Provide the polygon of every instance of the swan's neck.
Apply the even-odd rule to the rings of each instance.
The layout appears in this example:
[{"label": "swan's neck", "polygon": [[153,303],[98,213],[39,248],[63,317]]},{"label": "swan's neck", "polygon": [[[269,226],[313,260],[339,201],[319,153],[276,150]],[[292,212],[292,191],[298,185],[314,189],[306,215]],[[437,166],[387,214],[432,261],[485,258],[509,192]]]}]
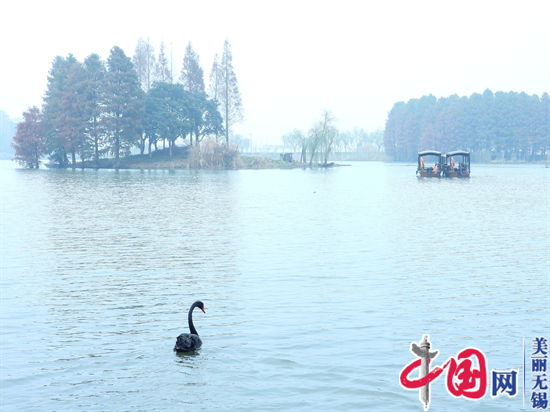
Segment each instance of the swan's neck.
[{"label": "swan's neck", "polygon": [[192,314],[195,307],[195,305],[193,305],[190,309],[188,315],[188,321],[189,327],[191,334],[193,334],[198,335],[198,334],[193,324],[192,318]]}]

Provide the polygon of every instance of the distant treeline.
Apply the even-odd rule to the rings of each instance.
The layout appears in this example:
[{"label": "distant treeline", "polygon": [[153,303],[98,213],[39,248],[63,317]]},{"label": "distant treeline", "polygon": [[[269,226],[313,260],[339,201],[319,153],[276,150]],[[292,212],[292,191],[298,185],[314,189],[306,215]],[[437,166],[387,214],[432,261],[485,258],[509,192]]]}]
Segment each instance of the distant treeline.
[{"label": "distant treeline", "polygon": [[15,134],[16,126],[17,122],[10,118],[8,114],[4,111],[0,109],[0,160],[9,159],[13,158],[14,151],[10,144],[12,143],[12,139]]},{"label": "distant treeline", "polygon": [[114,157],[117,165],[120,156],[128,155],[133,147],[138,147],[142,155],[148,149],[149,153],[161,142],[163,147],[168,144],[171,157],[176,140],[186,141],[189,146],[196,145],[205,138],[222,139],[229,144],[229,132],[234,124],[242,120],[242,105],[236,77],[233,68],[229,41],[225,41],[221,63],[216,54],[212,68],[208,93],[206,93],[203,72],[198,56],[188,42],[179,82],[175,82],[161,43],[158,59],[150,42],[140,38],[132,60],[118,47],[112,47],[106,63],[95,53],[80,62],[70,53],[66,58],[56,56],[50,70],[42,108],[33,107],[23,114],[24,120],[18,124],[12,145],[15,150],[15,160],[25,167],[39,167],[42,156],[49,155],[51,161],[63,166],[76,165],[77,157],[82,161],[93,160],[98,164],[100,158]]},{"label": "distant treeline", "polygon": [[487,89],[482,94],[474,93],[470,97],[454,95],[438,99],[432,95],[396,103],[388,114],[384,134],[384,145],[386,154],[395,161],[414,161],[420,150],[435,150],[443,152],[455,150],[471,150],[478,159],[493,160],[509,160],[532,161],[546,159],[546,154],[549,149],[549,95],[545,92],[540,96],[514,92],[493,92]]}]

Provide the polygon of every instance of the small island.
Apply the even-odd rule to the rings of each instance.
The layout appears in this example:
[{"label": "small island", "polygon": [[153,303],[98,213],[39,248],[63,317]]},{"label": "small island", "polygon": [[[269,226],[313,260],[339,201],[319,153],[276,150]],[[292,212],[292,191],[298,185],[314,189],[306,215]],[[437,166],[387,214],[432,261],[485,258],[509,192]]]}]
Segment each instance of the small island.
[{"label": "small island", "polygon": [[[148,154],[138,154],[121,157],[118,162],[113,158],[103,158],[98,161],[90,160],[73,164],[62,165],[55,163],[46,163],[46,167],[54,169],[131,169],[154,170],[203,169],[208,170],[271,169],[320,168],[350,166],[349,164],[338,164],[333,162],[321,163],[314,162],[310,163],[292,159],[292,154],[288,153],[280,156],[280,159],[272,159],[254,155],[240,155],[236,146],[215,145],[209,144],[200,151],[191,150],[187,147],[174,147],[172,155],[170,155],[169,149],[160,149]],[[213,153],[212,146],[216,147],[218,153]]]}]

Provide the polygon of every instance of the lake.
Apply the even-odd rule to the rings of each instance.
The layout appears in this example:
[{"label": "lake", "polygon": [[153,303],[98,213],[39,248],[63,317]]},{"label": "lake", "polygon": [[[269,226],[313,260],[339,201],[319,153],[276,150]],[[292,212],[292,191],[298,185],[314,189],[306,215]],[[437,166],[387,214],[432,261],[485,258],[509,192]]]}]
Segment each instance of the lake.
[{"label": "lake", "polygon": [[[472,165],[471,179],[416,179],[416,165],[366,162],[325,170],[153,171],[131,170],[23,170],[8,161],[0,161],[2,205],[1,343],[2,347],[1,405],[3,410],[139,411],[210,410],[258,411],[423,410],[417,391],[406,391],[398,384],[401,369],[415,359],[408,348],[428,333],[434,350],[440,350],[436,365],[469,346],[481,349],[487,357],[489,369],[517,369],[523,374],[523,337],[528,347],[535,336],[550,336],[549,274],[549,170],[540,165]],[[523,381],[516,398],[486,396],[479,402],[451,397],[442,378],[432,383],[430,411],[494,411],[522,409]],[[177,355],[173,351],[176,336],[187,331],[187,310],[199,298],[206,304],[206,315],[195,309],[194,322],[204,346],[194,355]],[[529,409],[530,385],[526,393],[526,405]]]}]

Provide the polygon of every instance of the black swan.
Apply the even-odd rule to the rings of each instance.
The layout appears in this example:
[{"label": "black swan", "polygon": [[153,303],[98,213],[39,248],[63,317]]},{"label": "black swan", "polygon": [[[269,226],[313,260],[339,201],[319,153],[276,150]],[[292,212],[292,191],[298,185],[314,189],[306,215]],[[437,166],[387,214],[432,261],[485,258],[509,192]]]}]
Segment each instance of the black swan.
[{"label": "black swan", "polygon": [[195,307],[199,307],[205,314],[204,304],[200,301],[195,301],[191,306],[188,313],[188,320],[189,328],[191,333],[183,333],[178,336],[176,343],[174,347],[174,351],[179,352],[190,352],[194,351],[198,349],[202,346],[202,342],[193,324],[192,317],[192,313]]}]

